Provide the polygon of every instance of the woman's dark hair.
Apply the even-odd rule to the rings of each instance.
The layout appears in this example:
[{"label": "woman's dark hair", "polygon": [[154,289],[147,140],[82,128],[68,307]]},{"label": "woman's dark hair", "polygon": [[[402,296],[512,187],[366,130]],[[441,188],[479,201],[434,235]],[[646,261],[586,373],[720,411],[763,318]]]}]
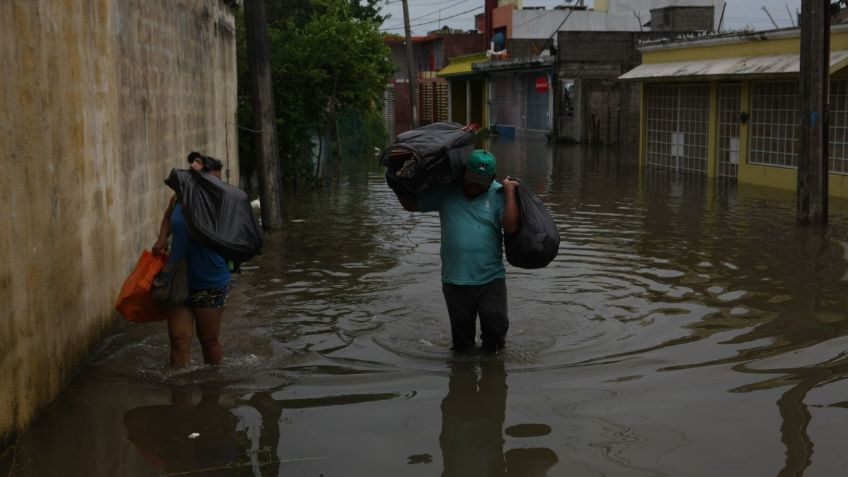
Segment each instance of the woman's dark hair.
[{"label": "woman's dark hair", "polygon": [[191,151],[187,157],[187,161],[189,164],[193,163],[196,159],[200,159],[203,164],[203,171],[214,171],[223,169],[223,162],[210,156],[207,156],[195,151]]},{"label": "woman's dark hair", "polygon": [[197,158],[203,159],[204,155],[196,151],[193,151],[189,153],[187,157],[187,161],[188,163],[192,163],[195,159],[199,159]]}]

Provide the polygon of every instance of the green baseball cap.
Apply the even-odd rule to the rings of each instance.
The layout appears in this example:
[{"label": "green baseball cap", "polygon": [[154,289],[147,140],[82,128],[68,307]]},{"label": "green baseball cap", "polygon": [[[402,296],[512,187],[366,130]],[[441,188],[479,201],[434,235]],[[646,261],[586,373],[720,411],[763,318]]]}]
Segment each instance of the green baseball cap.
[{"label": "green baseball cap", "polygon": [[496,170],[496,158],[489,152],[482,149],[476,149],[471,154],[466,164],[466,179],[472,182],[483,184],[489,184]]}]

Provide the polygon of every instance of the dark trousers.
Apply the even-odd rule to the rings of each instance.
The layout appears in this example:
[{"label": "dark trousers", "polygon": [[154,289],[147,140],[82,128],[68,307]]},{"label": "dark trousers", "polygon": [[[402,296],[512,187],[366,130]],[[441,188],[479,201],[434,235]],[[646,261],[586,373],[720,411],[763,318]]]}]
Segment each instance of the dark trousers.
[{"label": "dark trousers", "polygon": [[506,288],[504,279],[496,279],[486,284],[480,285],[458,285],[443,283],[443,292],[447,306],[450,319],[453,345],[453,350],[464,350],[472,347],[475,342],[476,321],[478,314],[480,319],[481,336],[482,346],[488,350],[496,351],[504,347],[505,339],[509,325],[508,321]]}]

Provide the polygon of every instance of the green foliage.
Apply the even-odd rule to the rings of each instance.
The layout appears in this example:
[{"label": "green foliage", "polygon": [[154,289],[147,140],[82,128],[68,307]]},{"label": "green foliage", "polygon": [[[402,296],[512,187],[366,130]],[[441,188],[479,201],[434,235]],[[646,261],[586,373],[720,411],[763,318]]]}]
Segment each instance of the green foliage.
[{"label": "green foliage", "polygon": [[339,141],[339,155],[343,158],[374,158],[375,147],[381,149],[387,145],[388,135],[382,115],[375,111],[369,111],[363,112],[351,110],[347,110],[340,114],[337,122]]},{"label": "green foliage", "polygon": [[[378,28],[383,18],[378,15],[378,0],[315,0],[308,2],[300,0],[266,1],[273,84],[280,154],[284,176],[288,178],[301,178],[311,175],[312,137],[317,136],[337,136],[335,129],[340,112],[354,111],[365,117],[373,116],[379,108],[384,90],[392,71],[388,47],[384,44]],[[239,117],[241,124],[252,124],[250,113],[250,90],[243,22],[240,22],[239,43],[240,90]],[[243,132],[241,142],[251,143],[242,149],[242,153],[252,153],[253,139]],[[246,163],[245,172],[252,172],[252,166]]]}]

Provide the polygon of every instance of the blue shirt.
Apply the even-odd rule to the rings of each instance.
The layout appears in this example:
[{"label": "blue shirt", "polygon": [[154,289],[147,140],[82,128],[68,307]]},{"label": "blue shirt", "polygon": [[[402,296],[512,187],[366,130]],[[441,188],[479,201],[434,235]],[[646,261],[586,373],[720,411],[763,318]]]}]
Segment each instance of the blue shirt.
[{"label": "blue shirt", "polygon": [[442,282],[458,285],[481,285],[499,278],[505,278],[505,271],[502,259],[502,218],[504,210],[504,199],[500,183],[493,181],[488,191],[472,199],[467,198],[464,194],[461,181],[442,188],[425,191],[417,199],[418,209],[423,212],[438,211],[441,225],[441,242],[440,253],[442,264]]},{"label": "blue shirt", "polygon": [[200,290],[210,288],[222,288],[228,284],[231,277],[228,265],[225,259],[207,247],[193,239],[189,233],[185,217],[182,212],[181,204],[177,202],[171,214],[171,229],[172,235],[171,252],[168,263],[184,258],[187,262],[189,290]]}]

